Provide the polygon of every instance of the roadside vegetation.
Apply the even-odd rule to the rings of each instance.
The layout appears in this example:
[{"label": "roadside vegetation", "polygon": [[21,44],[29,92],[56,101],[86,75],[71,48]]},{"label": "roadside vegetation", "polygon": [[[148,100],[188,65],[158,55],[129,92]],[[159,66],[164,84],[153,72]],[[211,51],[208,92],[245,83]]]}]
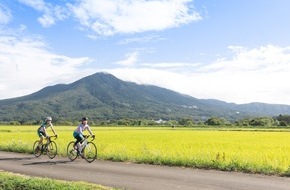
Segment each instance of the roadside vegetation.
[{"label": "roadside vegetation", "polygon": [[[128,118],[116,119],[104,119],[106,120],[101,119],[95,120],[90,118],[90,125],[97,126],[137,126],[141,127],[148,126],[156,126],[179,127],[192,127],[199,126],[197,127],[217,126],[238,127],[238,128],[242,127],[257,128],[255,127],[262,128],[290,128],[290,115],[281,115],[277,116],[269,117],[271,116],[257,117],[247,117],[237,120],[233,120],[229,121],[222,117],[218,117],[214,116],[208,118],[204,120],[196,120],[192,118],[167,119],[132,119]],[[12,125],[16,126],[23,125],[38,125],[43,122],[40,120],[21,120],[17,121],[9,120],[0,121],[0,125]],[[73,126],[78,125],[78,118],[73,121],[62,119],[57,117],[53,117],[53,123],[57,125],[69,126]]]},{"label": "roadside vegetation", "polygon": [[111,188],[84,182],[78,182],[68,181],[58,180],[47,178],[33,177],[25,175],[17,174],[8,172],[0,171],[0,189],[7,190],[113,190],[113,188]]},{"label": "roadside vegetation", "polygon": [[[95,142],[98,148],[98,159],[117,161],[126,161],[140,163],[209,169],[214,169],[226,171],[236,171],[250,173],[256,173],[270,175],[286,176],[290,177],[290,128],[265,127],[247,128],[243,127],[211,126],[203,127],[199,126],[191,127],[127,127],[113,126],[107,127],[93,126],[92,129],[96,135]],[[32,153],[32,146],[34,141],[38,139],[36,132],[38,126],[0,126],[0,150],[27,153]],[[56,142],[58,146],[58,156],[66,157],[66,146],[73,138],[72,133],[75,127],[69,126],[55,126],[58,136]]]}]

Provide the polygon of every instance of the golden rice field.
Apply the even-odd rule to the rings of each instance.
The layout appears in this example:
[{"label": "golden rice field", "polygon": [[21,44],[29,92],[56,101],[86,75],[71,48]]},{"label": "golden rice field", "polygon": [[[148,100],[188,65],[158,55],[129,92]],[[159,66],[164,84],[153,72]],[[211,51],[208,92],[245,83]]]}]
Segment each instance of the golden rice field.
[{"label": "golden rice field", "polygon": [[[180,128],[150,127],[91,127],[96,136],[95,142],[98,148],[98,159],[121,161],[129,161],[139,163],[155,164],[210,169],[215,169],[227,171],[239,171],[244,172],[286,176],[290,177],[290,130],[259,130],[224,130],[208,129]],[[32,146],[34,141],[38,139],[36,132],[37,126],[0,126],[0,150],[32,153]],[[72,133],[75,127],[55,126],[58,136],[57,143],[59,156],[66,156],[66,147],[69,142],[73,140]]]}]

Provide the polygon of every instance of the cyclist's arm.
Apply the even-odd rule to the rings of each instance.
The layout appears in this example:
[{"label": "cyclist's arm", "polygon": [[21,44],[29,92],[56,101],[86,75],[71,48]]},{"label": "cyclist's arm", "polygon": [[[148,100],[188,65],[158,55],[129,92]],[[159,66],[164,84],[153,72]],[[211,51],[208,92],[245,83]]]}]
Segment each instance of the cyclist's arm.
[{"label": "cyclist's arm", "polygon": [[90,135],[94,135],[93,134],[89,126],[88,126],[87,130],[89,131]]},{"label": "cyclist's arm", "polygon": [[56,135],[57,135],[52,124],[51,123],[51,128],[55,136]]}]

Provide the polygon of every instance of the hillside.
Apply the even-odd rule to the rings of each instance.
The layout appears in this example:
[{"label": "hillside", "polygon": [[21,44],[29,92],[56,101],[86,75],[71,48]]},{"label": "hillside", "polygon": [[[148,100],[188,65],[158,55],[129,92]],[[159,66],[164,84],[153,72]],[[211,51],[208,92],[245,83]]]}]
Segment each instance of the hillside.
[{"label": "hillside", "polygon": [[44,88],[37,92],[26,96],[4,100],[0,100],[0,121],[16,121],[39,120],[49,115],[59,120],[75,121],[84,115],[93,119],[117,119],[122,118],[167,119],[190,118],[198,120],[207,118],[211,116],[223,117],[230,120],[234,120],[240,118],[251,115],[269,115],[290,114],[290,106],[284,105],[277,105],[258,103],[238,105],[239,104],[228,103],[217,100],[209,100],[197,99],[193,97],[155,86],[149,85],[139,85],[135,83],[123,81],[110,74],[104,73],[96,73],[69,84],[60,84]]}]

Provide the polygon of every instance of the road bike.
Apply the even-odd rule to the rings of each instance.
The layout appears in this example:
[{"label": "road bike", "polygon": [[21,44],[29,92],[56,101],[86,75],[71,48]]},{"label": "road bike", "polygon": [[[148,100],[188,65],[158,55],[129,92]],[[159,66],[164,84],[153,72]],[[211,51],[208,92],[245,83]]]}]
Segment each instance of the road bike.
[{"label": "road bike", "polygon": [[[82,143],[78,143],[78,145],[74,147],[75,141],[70,141],[67,147],[67,155],[70,160],[73,161],[79,156],[80,156],[88,162],[90,163],[94,161],[97,157],[97,148],[93,141],[95,138],[95,136],[93,135],[86,135],[84,140]],[[90,139],[90,140],[87,139],[91,138]]]},{"label": "road bike", "polygon": [[56,143],[52,140],[52,138],[56,139],[57,137],[57,135],[53,135],[55,136],[50,136],[46,137],[46,143],[41,145],[41,148],[39,145],[40,140],[36,140],[33,146],[33,152],[35,156],[35,157],[39,157],[43,154],[47,154],[48,157],[52,159],[57,155],[57,147]]}]

